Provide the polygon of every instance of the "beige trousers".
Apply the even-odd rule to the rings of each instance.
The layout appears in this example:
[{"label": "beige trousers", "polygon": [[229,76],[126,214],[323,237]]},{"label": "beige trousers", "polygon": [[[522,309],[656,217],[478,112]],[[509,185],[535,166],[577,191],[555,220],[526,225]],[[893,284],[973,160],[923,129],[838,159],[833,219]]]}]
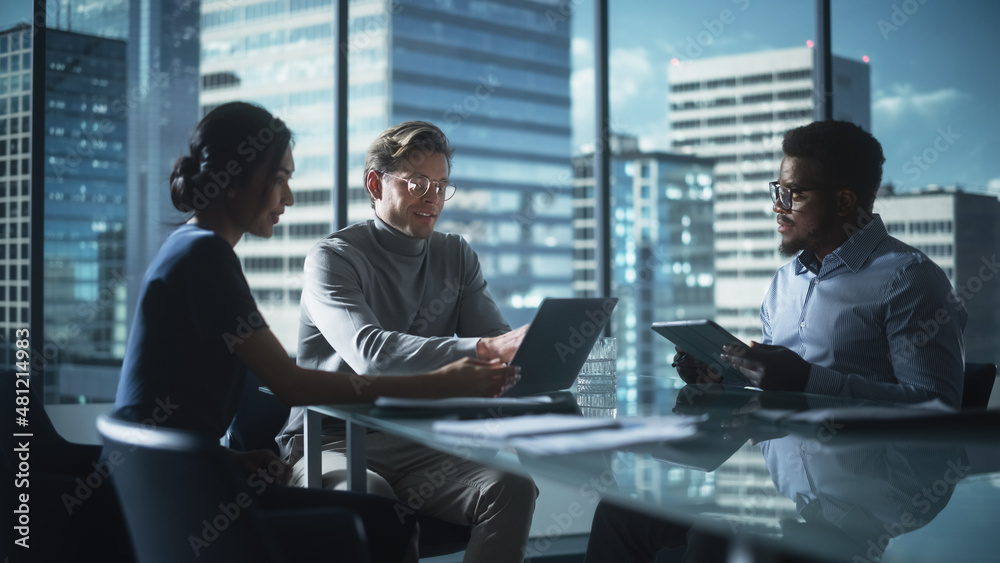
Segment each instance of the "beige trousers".
[{"label": "beige trousers", "polygon": [[[380,432],[369,432],[367,436],[368,492],[401,501],[413,510],[448,522],[472,526],[471,538],[464,556],[464,563],[510,563],[523,561],[533,512],[538,490],[530,479],[489,468],[469,460],[439,452],[402,438]],[[346,440],[325,437],[322,449],[322,486],[326,489],[346,489]],[[291,485],[305,487],[305,462],[303,456],[303,437],[299,435],[294,439],[290,461],[294,464]]]}]

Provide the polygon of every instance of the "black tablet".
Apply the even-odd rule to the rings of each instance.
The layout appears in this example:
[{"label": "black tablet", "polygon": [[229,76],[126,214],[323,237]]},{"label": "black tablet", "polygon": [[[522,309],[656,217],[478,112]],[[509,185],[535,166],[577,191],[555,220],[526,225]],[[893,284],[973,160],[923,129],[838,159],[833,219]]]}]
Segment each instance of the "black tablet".
[{"label": "black tablet", "polygon": [[619,299],[612,297],[602,298],[547,298],[543,300],[528,330],[510,363],[521,368],[521,380],[504,395],[507,397],[519,397],[568,389],[572,386],[596,341],[603,332]]},{"label": "black tablet", "polygon": [[750,386],[754,385],[741,372],[722,362],[719,356],[723,351],[723,345],[743,342],[713,321],[703,319],[682,321],[658,322],[652,324],[652,329],[672,342],[679,348],[709,366],[710,370],[722,377],[723,383],[742,386]]}]

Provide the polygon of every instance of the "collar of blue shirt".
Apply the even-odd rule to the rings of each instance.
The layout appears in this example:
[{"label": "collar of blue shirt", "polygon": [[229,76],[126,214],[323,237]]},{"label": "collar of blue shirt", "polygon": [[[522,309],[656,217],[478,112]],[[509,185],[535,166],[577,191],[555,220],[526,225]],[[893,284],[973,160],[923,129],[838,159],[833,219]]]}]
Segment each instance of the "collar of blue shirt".
[{"label": "collar of blue shirt", "polygon": [[873,214],[870,221],[852,235],[840,246],[832,252],[820,264],[812,252],[808,250],[802,251],[795,261],[795,274],[800,275],[808,271],[818,274],[830,271],[839,264],[843,264],[853,272],[858,272],[882,240],[889,236],[881,217],[877,214]]}]

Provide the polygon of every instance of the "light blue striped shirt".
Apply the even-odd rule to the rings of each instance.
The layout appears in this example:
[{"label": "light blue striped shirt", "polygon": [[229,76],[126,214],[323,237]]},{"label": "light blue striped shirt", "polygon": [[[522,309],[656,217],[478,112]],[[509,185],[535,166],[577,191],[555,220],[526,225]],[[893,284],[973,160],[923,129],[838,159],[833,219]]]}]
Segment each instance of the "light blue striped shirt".
[{"label": "light blue striped shirt", "polygon": [[874,215],[871,221],[818,264],[810,251],[806,251],[776,272],[761,308],[764,342],[787,347],[812,364],[805,392],[845,397],[914,403],[937,398],[954,407],[960,407],[964,374],[964,349],[962,331],[968,316],[944,272],[923,253],[888,235],[880,216]]}]

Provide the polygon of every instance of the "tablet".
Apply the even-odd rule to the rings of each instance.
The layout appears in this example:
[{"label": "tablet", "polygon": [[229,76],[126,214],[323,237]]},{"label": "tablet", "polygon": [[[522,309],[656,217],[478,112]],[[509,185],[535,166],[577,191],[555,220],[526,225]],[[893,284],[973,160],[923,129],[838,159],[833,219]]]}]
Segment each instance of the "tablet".
[{"label": "tablet", "polygon": [[603,332],[619,299],[612,297],[602,298],[546,298],[542,302],[510,363],[519,366],[521,371],[521,380],[505,393],[504,397],[519,397],[568,389],[572,386],[596,341]]},{"label": "tablet", "polygon": [[679,348],[707,365],[715,372],[722,376],[722,383],[743,386],[750,386],[754,385],[742,373],[721,361],[719,356],[723,351],[723,345],[743,342],[713,321],[709,320],[690,320],[685,321],[657,322],[652,324],[652,329],[672,342]]}]

